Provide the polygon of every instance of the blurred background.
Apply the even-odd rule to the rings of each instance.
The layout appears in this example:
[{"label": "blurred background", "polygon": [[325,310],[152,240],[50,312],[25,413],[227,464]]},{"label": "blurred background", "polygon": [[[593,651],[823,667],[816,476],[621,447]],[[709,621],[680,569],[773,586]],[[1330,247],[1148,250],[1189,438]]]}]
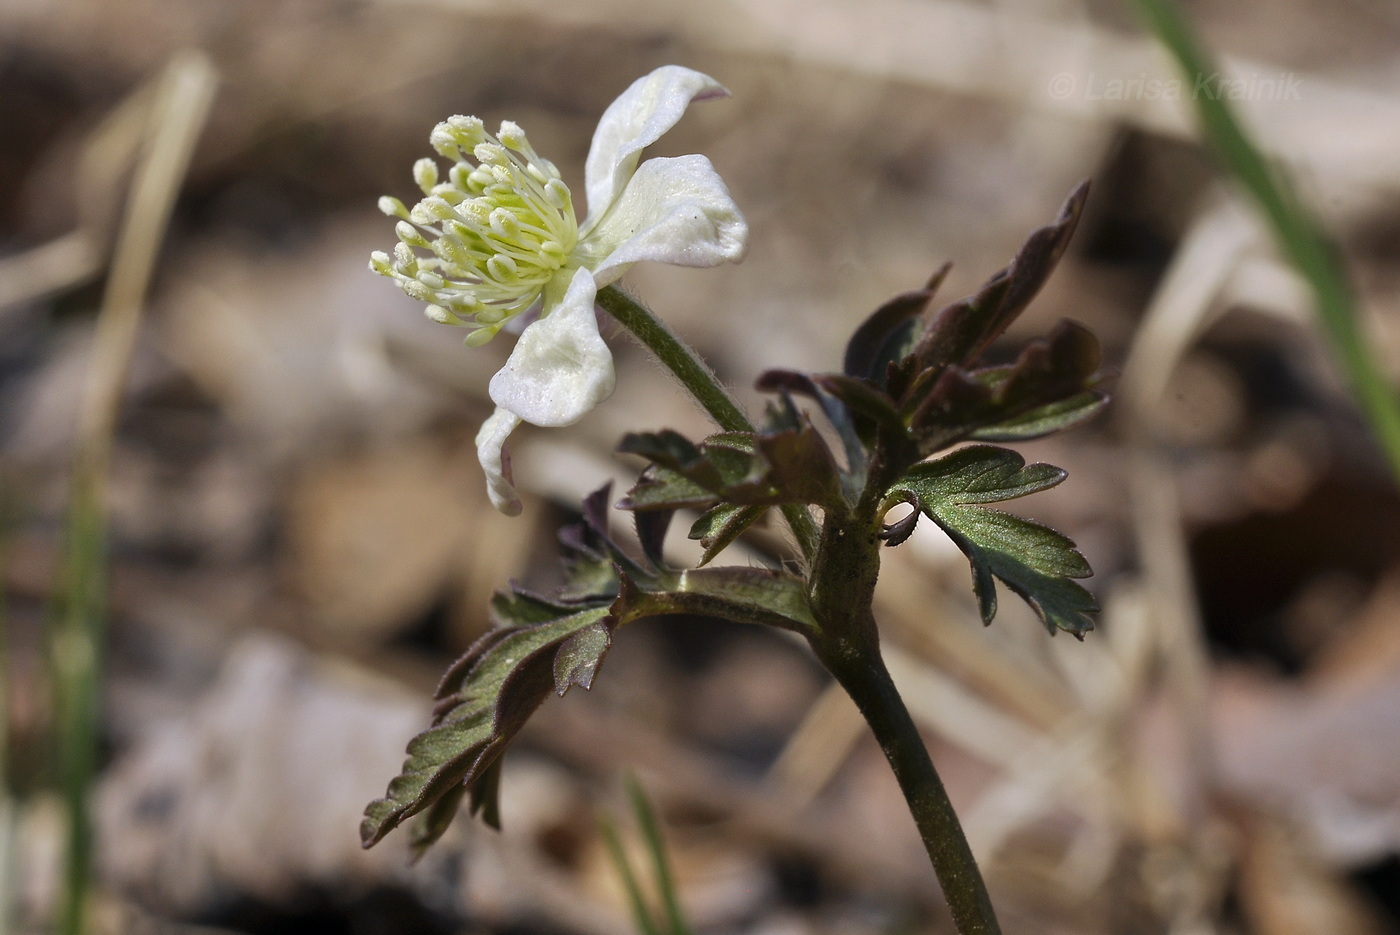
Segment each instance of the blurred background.
[{"label": "blurred background", "polygon": [[[657,804],[687,912],[699,933],[951,933],[916,832],[883,759],[854,710],[795,641],[723,622],[668,617],[624,629],[594,689],[547,702],[505,759],[502,834],[465,820],[413,867],[401,832],[363,853],[357,818],[399,768],[406,739],[425,725],[435,678],[485,627],[488,595],[511,578],[546,587],[556,573],[555,531],[602,482],[626,485],[637,465],[611,453],[622,432],[672,427],[698,437],[707,423],[639,348],[617,334],[618,392],[570,430],[519,432],[514,450],[525,515],[507,520],[489,508],[471,442],[510,339],[469,350],[365,264],[395,239],[376,197],[414,197],[411,167],[435,122],[455,112],[518,121],[576,190],[596,117],[635,77],[672,62],[713,74],[734,97],[694,108],[651,152],[708,154],[751,221],[752,249],[743,265],[707,271],[639,266],[627,279],[756,408],[752,379],[765,367],[836,370],[845,337],[878,303],[952,260],[945,300],[973,291],[1085,176],[1094,179],[1088,211],[1061,269],[994,358],[1071,316],[1098,332],[1122,392],[1094,424],[1020,449],[1070,470],[1064,486],[1013,506],[1073,536],[1094,567],[1101,626],[1083,642],[1053,638],[1008,594],[993,627],[979,625],[965,559],[930,523],[886,557],[878,609],[891,665],[958,806],[1008,933],[1361,934],[1400,932],[1400,497],[1297,279],[1255,213],[1195,138],[1191,93],[1125,5],[1108,0],[722,0],[696,2],[500,0],[7,0],[0,8],[0,439],[4,615],[0,929],[45,932],[62,898],[64,840],[52,619],[72,470],[92,372],[123,386],[109,461],[109,595],[93,779],[93,932],[612,934],[632,931],[620,882],[597,830],[599,812],[630,822],[621,777],[631,769]],[[1391,0],[1196,0],[1185,9],[1233,78],[1243,120],[1286,166],[1345,254],[1372,351],[1400,377],[1400,9]],[[147,269],[151,278],[127,375],[94,337],[98,308]],[[781,562],[791,551],[776,523],[730,549],[735,564]]]}]

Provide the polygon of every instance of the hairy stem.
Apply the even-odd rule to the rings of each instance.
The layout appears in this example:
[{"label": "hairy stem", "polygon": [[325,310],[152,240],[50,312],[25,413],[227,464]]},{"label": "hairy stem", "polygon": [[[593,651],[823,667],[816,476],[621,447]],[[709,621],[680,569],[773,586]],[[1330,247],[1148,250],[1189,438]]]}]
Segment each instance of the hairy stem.
[{"label": "hairy stem", "polygon": [[[738,432],[754,431],[754,424],[699,355],[679,338],[661,318],[644,305],[615,286],[607,286],[598,292],[597,303],[620,323],[666,367],[670,370],[722,430]],[[810,513],[801,505],[782,506],[782,511],[794,534],[806,560],[810,562],[816,553],[817,531]]]},{"label": "hairy stem", "polygon": [[668,368],[723,430],[737,432],[752,431],[754,427],[742,409],[700,356],[680,339],[661,318],[644,305],[615,286],[608,286],[598,292],[597,303],[618,321]]},{"label": "hairy stem", "polygon": [[893,770],[920,833],[960,935],[1000,935],[1000,929],[983,880],[960,823],[920,735],[882,660],[877,626],[871,609],[879,566],[880,491],[885,487],[885,472],[878,458],[872,468],[872,481],[860,503],[847,513],[828,512],[811,576],[811,601],[820,628],[809,637],[816,655],[852,698],[871,728]]}]

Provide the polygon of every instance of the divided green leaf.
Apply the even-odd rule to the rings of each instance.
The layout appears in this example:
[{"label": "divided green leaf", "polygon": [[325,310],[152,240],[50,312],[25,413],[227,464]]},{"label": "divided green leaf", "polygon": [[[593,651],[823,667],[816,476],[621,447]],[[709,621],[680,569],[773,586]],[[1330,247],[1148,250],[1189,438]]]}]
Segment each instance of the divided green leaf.
[{"label": "divided green leaf", "polygon": [[[738,506],[727,504],[718,504],[701,515],[692,526],[688,533],[688,538],[700,541],[704,551],[699,565],[705,566],[720,552],[734,541],[763,516],[768,507],[760,506]],[[647,515],[639,512],[638,516]]]},{"label": "divided green leaf", "polygon": [[1060,468],[1041,463],[1026,465],[1023,458],[1011,450],[981,445],[963,448],[937,460],[916,465],[891,488],[890,495],[915,503],[920,511],[939,525],[968,557],[972,568],[974,589],[984,623],[990,623],[996,613],[995,577],[1031,605],[1051,633],[1064,629],[1079,638],[1094,627],[1089,615],[1099,609],[1093,597],[1073,579],[1091,576],[1091,568],[1069,538],[1039,523],[988,508],[987,504],[1010,500],[1057,485],[1066,475]]},{"label": "divided green leaf", "polygon": [[[517,595],[499,595],[492,608],[499,628],[483,636],[452,669],[439,688],[432,727],[411,740],[402,772],[390,784],[385,796],[368,805],[361,827],[362,843],[368,848],[395,826],[447,797],[415,839],[415,848],[424,848],[441,835],[454,814],[462,790],[470,789],[497,763],[509,742],[552,689],[561,694],[574,684],[589,685],[610,644],[610,634],[617,621],[608,605],[580,608],[554,605],[555,616],[543,620],[544,602]],[[480,804],[488,817],[496,811],[493,801]]]},{"label": "divided green leaf", "polygon": [[669,514],[659,512],[638,525],[647,560],[632,559],[609,535],[606,524],[607,487],[586,499],[583,522],[560,536],[571,552],[566,583],[555,598],[538,596],[515,585],[492,598],[491,611],[495,628],[481,637],[445,674],[437,690],[432,725],[410,741],[401,773],[389,783],[385,796],[368,804],[361,827],[362,844],[368,848],[410,817],[421,814],[411,842],[418,853],[443,835],[464,797],[489,825],[499,826],[496,795],[502,754],[527,720],[551,692],[562,695],[575,685],[590,689],[619,625],[655,614],[691,613],[806,632],[815,626],[803,578],[781,571],[752,568],[721,568],[678,571],[661,566],[660,548]]},{"label": "divided green leaf", "polygon": [[720,502],[738,506],[765,507],[786,504],[814,504],[830,506],[840,498],[840,483],[837,468],[824,442],[809,422],[793,429],[767,433],[724,433],[711,436],[697,445],[672,430],[626,435],[618,450],[643,456],[652,462],[619,507],[635,511],[700,507]]},{"label": "divided green leaf", "polygon": [[1032,440],[1072,428],[1090,420],[1106,407],[1109,401],[1108,394],[1099,391],[1088,390],[1045,405],[1034,407],[1020,414],[974,431],[967,436],[971,440],[991,442],[1010,442]]},{"label": "divided green leaf", "polygon": [[684,613],[777,627],[800,633],[811,631],[818,626],[809,603],[805,578],[784,571],[750,567],[696,568],[678,572],[661,587],[648,590],[633,585],[630,579],[624,579],[622,599],[629,617]]}]

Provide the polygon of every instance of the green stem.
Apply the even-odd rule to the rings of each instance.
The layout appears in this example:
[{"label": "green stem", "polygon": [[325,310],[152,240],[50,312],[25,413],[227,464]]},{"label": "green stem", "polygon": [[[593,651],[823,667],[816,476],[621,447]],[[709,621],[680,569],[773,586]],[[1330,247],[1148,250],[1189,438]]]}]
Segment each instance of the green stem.
[{"label": "green stem", "polygon": [[670,370],[721,428],[726,431],[737,432],[753,431],[754,427],[742,409],[699,355],[681,340],[659,316],[614,285],[600,290],[596,302],[625,327]]},{"label": "green stem", "polygon": [[[670,370],[722,430],[734,432],[753,432],[754,424],[699,355],[679,338],[659,316],[616,286],[607,286],[598,292],[597,303],[629,331],[665,366]],[[817,530],[809,512],[801,506],[789,505],[781,508],[797,539],[805,559],[810,562],[816,552]]]},{"label": "green stem", "polygon": [[850,696],[870,726],[895,775],[919,831],[960,935],[999,935],[1001,931],[984,882],[958,818],[921,737],[886,668],[876,643],[864,647],[852,643],[833,655],[823,656],[823,661]]},{"label": "green stem", "polygon": [[1000,930],[986,887],[957,816],[920,735],[889,674],[880,653],[878,629],[871,609],[879,567],[881,543],[879,539],[881,491],[888,485],[881,457],[872,461],[872,481],[860,503],[847,513],[828,512],[811,576],[811,601],[820,629],[808,637],[817,656],[852,698],[871,728],[893,770],[917,826],[960,935],[1000,935]]},{"label": "green stem", "polygon": [[1204,78],[1220,73],[1172,0],[1134,0],[1147,21],[1194,86],[1205,80],[1204,90],[1193,97],[1205,137],[1226,168],[1255,198],[1269,223],[1283,253],[1313,289],[1320,316],[1354,392],[1396,476],[1400,480],[1400,403],[1369,349],[1360,325],[1358,311],[1339,252],[1291,187],[1286,176],[1266,158],[1239,123],[1225,94]]}]

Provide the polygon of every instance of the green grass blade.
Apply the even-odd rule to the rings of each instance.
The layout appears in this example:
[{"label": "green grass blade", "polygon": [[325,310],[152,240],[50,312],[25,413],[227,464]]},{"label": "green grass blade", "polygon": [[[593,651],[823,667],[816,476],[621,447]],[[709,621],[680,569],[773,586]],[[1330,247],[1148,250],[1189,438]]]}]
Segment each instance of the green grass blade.
[{"label": "green grass blade", "polygon": [[628,792],[636,818],[653,864],[655,881],[665,909],[669,927],[669,935],[691,935],[692,930],[686,921],[680,903],[657,817],[638,780],[629,774],[627,782]]},{"label": "green grass blade", "polygon": [[606,816],[599,816],[598,823],[611,859],[623,883],[638,932],[642,935],[664,935],[656,925],[642,893],[636,876],[624,850],[616,824],[612,819]]},{"label": "green grass blade", "polygon": [[179,189],[210,106],[217,78],[211,63],[201,52],[178,52],[152,85],[153,92],[125,215],[119,230],[94,335],[93,355],[74,454],[63,557],[50,620],[50,654],[55,692],[56,755],[68,823],[62,904],[56,930],[63,935],[82,935],[90,929],[86,916],[92,860],[92,833],[88,802],[97,760],[101,663],[105,639],[106,545],[105,483],[122,394],[159,251]]},{"label": "green grass blade", "polygon": [[[1241,126],[1224,94],[1210,93],[1207,81],[1203,91],[1193,96],[1206,139],[1227,170],[1251,193],[1262,209],[1285,256],[1311,286],[1325,328],[1335,348],[1346,375],[1396,477],[1400,481],[1400,403],[1367,347],[1358,317],[1358,310],[1339,252],[1293,190],[1286,176],[1261,152]],[[1217,74],[1217,68],[1172,0],[1134,0],[1149,25],[1172,54],[1194,88],[1199,78]]]},{"label": "green grass blade", "polygon": [[99,722],[99,664],[103,654],[106,568],[103,511],[94,485],[78,482],[72,495],[64,565],[53,612],[50,652],[56,695],[56,753],[63,800],[68,817],[63,914],[58,931],[78,935],[86,929],[85,906],[92,861],[92,830],[87,801],[96,763]]}]

